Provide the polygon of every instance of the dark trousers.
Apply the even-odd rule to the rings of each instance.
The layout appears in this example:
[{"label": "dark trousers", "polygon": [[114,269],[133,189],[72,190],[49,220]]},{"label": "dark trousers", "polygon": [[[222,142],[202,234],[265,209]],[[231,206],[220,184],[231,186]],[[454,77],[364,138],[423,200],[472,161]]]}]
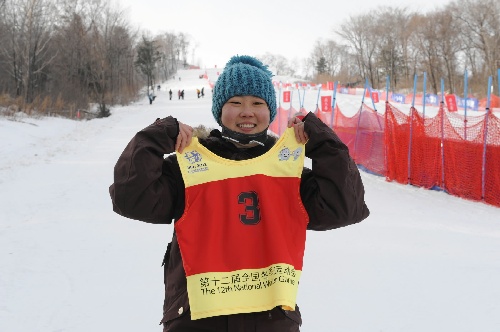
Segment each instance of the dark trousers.
[{"label": "dark trousers", "polygon": [[163,324],[163,332],[300,332],[299,323],[296,318],[288,312],[277,307],[269,311],[253,313],[211,317],[197,320],[191,320],[189,314],[184,315]]}]

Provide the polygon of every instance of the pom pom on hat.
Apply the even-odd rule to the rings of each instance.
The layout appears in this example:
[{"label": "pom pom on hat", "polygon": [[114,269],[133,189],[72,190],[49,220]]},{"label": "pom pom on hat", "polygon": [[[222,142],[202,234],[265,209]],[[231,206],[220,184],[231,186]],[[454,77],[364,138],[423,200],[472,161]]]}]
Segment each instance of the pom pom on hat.
[{"label": "pom pom on hat", "polygon": [[258,97],[265,100],[270,111],[270,122],[273,121],[276,115],[276,97],[274,87],[272,83],[272,77],[273,75],[263,63],[254,57],[244,55],[242,56],[233,56],[227,63],[222,73],[219,77],[214,87],[212,97],[212,112],[216,121],[221,125],[221,114],[223,105],[231,98],[235,96],[245,96],[249,95]]}]

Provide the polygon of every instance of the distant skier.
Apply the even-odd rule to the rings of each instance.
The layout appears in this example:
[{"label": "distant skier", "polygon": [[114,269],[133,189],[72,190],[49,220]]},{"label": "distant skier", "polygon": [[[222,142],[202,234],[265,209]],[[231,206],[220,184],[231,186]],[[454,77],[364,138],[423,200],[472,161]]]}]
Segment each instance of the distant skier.
[{"label": "distant skier", "polygon": [[156,97],[153,93],[148,93],[148,95],[149,103],[152,104]]}]

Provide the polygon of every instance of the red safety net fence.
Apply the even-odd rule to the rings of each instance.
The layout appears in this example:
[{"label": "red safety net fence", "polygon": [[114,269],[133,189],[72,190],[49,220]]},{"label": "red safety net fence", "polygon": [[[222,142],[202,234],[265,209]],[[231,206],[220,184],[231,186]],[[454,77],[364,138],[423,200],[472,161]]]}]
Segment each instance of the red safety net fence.
[{"label": "red safety net fence", "polygon": [[[331,127],[348,147],[349,151],[355,162],[368,172],[384,176],[387,180],[432,189],[441,189],[453,195],[472,200],[481,201],[500,207],[500,119],[490,112],[480,116],[465,116],[450,112],[442,104],[437,115],[426,118],[413,107],[408,115],[387,102],[385,114],[380,114],[364,104],[353,117],[346,117],[336,105],[334,112],[323,112],[317,108],[315,113],[322,121]],[[270,127],[273,132],[281,134],[286,128],[288,119],[294,115],[308,113],[304,108],[300,110],[279,108],[277,117]]]}]

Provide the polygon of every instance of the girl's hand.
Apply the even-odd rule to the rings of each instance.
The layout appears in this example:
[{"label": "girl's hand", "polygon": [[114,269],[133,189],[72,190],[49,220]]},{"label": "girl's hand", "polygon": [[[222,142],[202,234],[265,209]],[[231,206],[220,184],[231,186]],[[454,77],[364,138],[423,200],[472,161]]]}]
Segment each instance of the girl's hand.
[{"label": "girl's hand", "polygon": [[298,117],[294,117],[288,120],[288,127],[294,127],[295,136],[297,141],[298,142],[304,144],[306,143],[308,139],[308,135],[307,134],[304,130],[304,122],[302,122]]},{"label": "girl's hand", "polygon": [[179,121],[178,120],[179,129],[179,133],[176,140],[175,149],[177,151],[181,154],[184,149],[184,148],[190,144],[193,136],[193,129],[191,126],[184,124]]}]

